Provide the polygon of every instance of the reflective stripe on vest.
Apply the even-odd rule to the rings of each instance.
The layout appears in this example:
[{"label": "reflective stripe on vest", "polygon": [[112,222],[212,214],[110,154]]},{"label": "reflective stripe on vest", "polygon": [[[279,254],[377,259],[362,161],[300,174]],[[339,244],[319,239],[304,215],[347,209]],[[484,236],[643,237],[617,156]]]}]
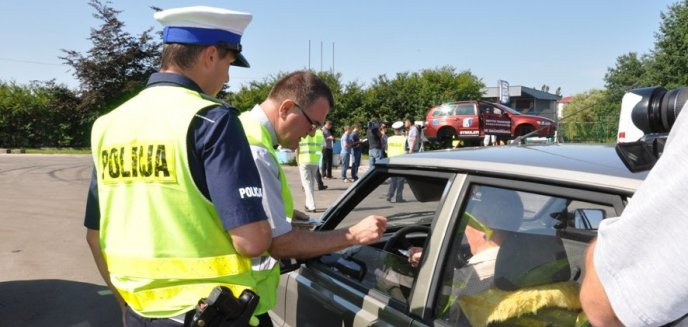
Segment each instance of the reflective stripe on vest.
[{"label": "reflective stripe on vest", "polygon": [[250,266],[252,262],[241,256],[235,254],[220,256],[200,258],[185,258],[181,259],[167,258],[138,258],[109,254],[106,258],[110,273],[116,275],[124,275],[135,278],[168,279],[187,279],[216,278],[231,275],[236,275],[251,270]]},{"label": "reflective stripe on vest", "polygon": [[388,157],[392,157],[400,155],[405,154],[405,148],[406,138],[403,136],[399,135],[396,135],[389,137],[387,141],[388,147],[388,152],[387,150]]},{"label": "reflective stripe on vest", "polygon": [[250,259],[238,255],[212,204],[200,193],[190,173],[186,145],[187,133],[194,115],[203,108],[220,105],[219,100],[213,101],[194,91],[176,86],[155,86],[146,89],[110,113],[99,118],[94,124],[91,139],[98,184],[99,204],[101,215],[100,243],[110,274],[112,283],[131,308],[144,317],[156,318],[171,317],[193,309],[200,298],[207,297],[214,286],[223,285],[240,293],[245,288],[255,288]]},{"label": "reflective stripe on vest", "polygon": [[[290,219],[293,214],[293,198],[284,172],[278,160],[272,144],[272,138],[267,128],[254,118],[252,112],[244,112],[239,116],[250,145],[263,148],[270,154],[277,166],[281,188],[281,194],[284,205],[286,219]],[[277,260],[265,253],[263,256],[252,259],[252,263],[253,275],[257,284],[256,287],[260,300],[258,306],[255,311],[256,316],[270,310],[276,304],[277,291],[280,275],[280,268]],[[281,219],[281,217],[273,217],[273,219]]]},{"label": "reflective stripe on vest", "polygon": [[306,135],[308,136],[301,138],[299,145],[299,149],[298,164],[319,164],[322,152],[324,138],[321,130],[317,130],[314,136]]}]

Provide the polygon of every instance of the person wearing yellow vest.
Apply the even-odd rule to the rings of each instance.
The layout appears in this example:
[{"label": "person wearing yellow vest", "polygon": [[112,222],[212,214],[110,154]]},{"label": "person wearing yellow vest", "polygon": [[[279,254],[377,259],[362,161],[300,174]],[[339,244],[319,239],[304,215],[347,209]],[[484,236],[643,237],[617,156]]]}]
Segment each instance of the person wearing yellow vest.
[{"label": "person wearing yellow vest", "polygon": [[301,138],[297,152],[297,158],[302,184],[306,198],[305,208],[307,212],[315,212],[316,210],[314,195],[314,190],[321,157],[324,139],[322,130],[314,126],[307,136]]},{"label": "person wearing yellow vest", "polygon": [[[250,144],[252,153],[262,181],[263,197],[263,205],[271,223],[273,238],[267,255],[253,265],[254,272],[257,282],[258,294],[262,298],[256,313],[266,312],[273,307],[279,280],[279,266],[276,259],[289,258],[309,258],[340,250],[353,245],[368,244],[379,241],[385,231],[387,218],[372,214],[351,227],[331,231],[317,232],[301,229],[292,229],[289,219],[296,214],[304,214],[294,210],[293,200],[284,172],[278,162],[274,149],[278,144],[286,148],[297,149],[300,139],[321,126],[334,102],[333,96],[327,84],[310,71],[296,71],[285,76],[276,82],[266,99],[249,111],[242,113],[240,117]],[[263,299],[271,299],[271,303]]]},{"label": "person wearing yellow vest", "polygon": [[251,18],[250,14],[209,7],[187,7],[156,12],[154,17],[164,25],[161,71],[152,75],[144,91],[94,122],[91,138],[92,151],[95,167],[87,200],[85,219],[86,237],[99,271],[121,305],[124,326],[180,326],[193,315],[199,300],[208,296],[213,288],[224,285],[238,297],[246,289],[256,291],[257,283],[253,275],[251,258],[264,253],[272,240],[270,227],[262,203],[262,188],[257,170],[236,109],[214,97],[228,79],[229,65],[248,67],[248,63],[241,53],[240,37]]},{"label": "person wearing yellow vest", "polygon": [[[402,130],[404,126],[402,122],[395,122],[392,126],[395,134],[387,139],[387,154],[389,158],[392,158],[406,153],[405,147],[406,149],[407,139],[402,134]],[[403,198],[404,181],[404,177],[390,177],[390,181],[386,198],[386,202],[390,202],[394,196],[396,203],[406,202]]]}]

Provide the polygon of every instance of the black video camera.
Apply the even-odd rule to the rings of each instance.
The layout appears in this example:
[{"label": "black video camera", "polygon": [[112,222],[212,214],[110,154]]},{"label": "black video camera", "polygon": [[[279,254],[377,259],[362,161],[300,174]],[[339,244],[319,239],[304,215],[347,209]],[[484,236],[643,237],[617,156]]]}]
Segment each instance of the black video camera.
[{"label": "black video camera", "polygon": [[239,298],[235,297],[229,288],[222,286],[217,286],[211,292],[207,299],[201,300],[199,307],[190,324],[185,323],[185,326],[198,327],[240,327],[249,326],[249,322],[259,301],[259,296],[252,291],[247,289],[242,292]]},{"label": "black video camera", "polygon": [[637,172],[651,169],[662,154],[667,137],[676,119],[684,106],[688,101],[688,87],[674,89],[669,91],[661,87],[638,88],[626,93],[623,97],[619,120],[618,144],[616,146],[617,153],[630,171]]}]

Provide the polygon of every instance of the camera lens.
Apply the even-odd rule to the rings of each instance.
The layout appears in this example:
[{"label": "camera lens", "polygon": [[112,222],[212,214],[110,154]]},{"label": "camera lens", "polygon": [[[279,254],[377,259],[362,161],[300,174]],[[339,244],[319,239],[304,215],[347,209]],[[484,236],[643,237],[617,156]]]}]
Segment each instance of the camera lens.
[{"label": "camera lens", "polygon": [[631,115],[632,120],[635,125],[646,134],[653,133],[664,133],[669,132],[681,110],[685,103],[688,102],[688,88],[679,88],[668,91],[661,87],[652,87],[633,90],[633,93],[641,96],[642,98],[633,109]]},{"label": "camera lens", "polygon": [[666,132],[669,132],[681,110],[686,102],[688,102],[688,88],[684,87],[668,91],[664,96],[661,105],[660,115],[662,122],[662,126]]}]

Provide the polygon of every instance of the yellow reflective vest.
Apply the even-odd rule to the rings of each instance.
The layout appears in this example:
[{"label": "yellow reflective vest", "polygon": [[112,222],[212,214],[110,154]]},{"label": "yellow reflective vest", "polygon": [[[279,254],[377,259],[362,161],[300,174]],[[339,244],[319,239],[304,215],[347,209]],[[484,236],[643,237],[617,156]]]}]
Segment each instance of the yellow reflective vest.
[{"label": "yellow reflective vest", "polygon": [[[272,144],[272,138],[267,128],[254,118],[250,111],[240,114],[240,119],[247,137],[249,144],[266,149],[274,161],[277,166],[281,188],[281,194],[284,205],[285,213],[285,218],[289,219],[292,217],[294,208],[293,203],[293,198],[285,174],[279,162]],[[254,277],[256,281],[257,292],[260,297],[260,301],[255,311],[256,316],[272,309],[276,302],[277,290],[279,282],[280,268],[277,260],[265,253],[262,257],[254,258],[252,267]],[[280,219],[280,217],[273,217],[273,219]],[[267,177],[261,176],[262,179]]]},{"label": "yellow reflective vest", "polygon": [[99,118],[94,124],[91,137],[93,158],[96,168],[101,219],[100,226],[100,243],[113,285],[132,309],[142,316],[152,318],[172,317],[194,309],[199,299],[207,297],[213,288],[220,285],[230,288],[238,296],[245,288],[256,289],[251,269],[251,260],[237,253],[212,204],[198,190],[190,173],[187,152],[187,132],[194,115],[200,110],[220,103],[195,91],[175,86],[156,86],[148,88],[110,113]]},{"label": "yellow reflective vest", "polygon": [[298,164],[319,164],[322,153],[324,138],[322,130],[318,129],[313,136],[308,135],[302,138],[299,143],[299,149]]},{"label": "yellow reflective vest", "polygon": [[392,157],[400,155],[405,154],[406,137],[399,135],[395,135],[388,138],[387,143],[388,147],[387,151],[388,157]]}]

